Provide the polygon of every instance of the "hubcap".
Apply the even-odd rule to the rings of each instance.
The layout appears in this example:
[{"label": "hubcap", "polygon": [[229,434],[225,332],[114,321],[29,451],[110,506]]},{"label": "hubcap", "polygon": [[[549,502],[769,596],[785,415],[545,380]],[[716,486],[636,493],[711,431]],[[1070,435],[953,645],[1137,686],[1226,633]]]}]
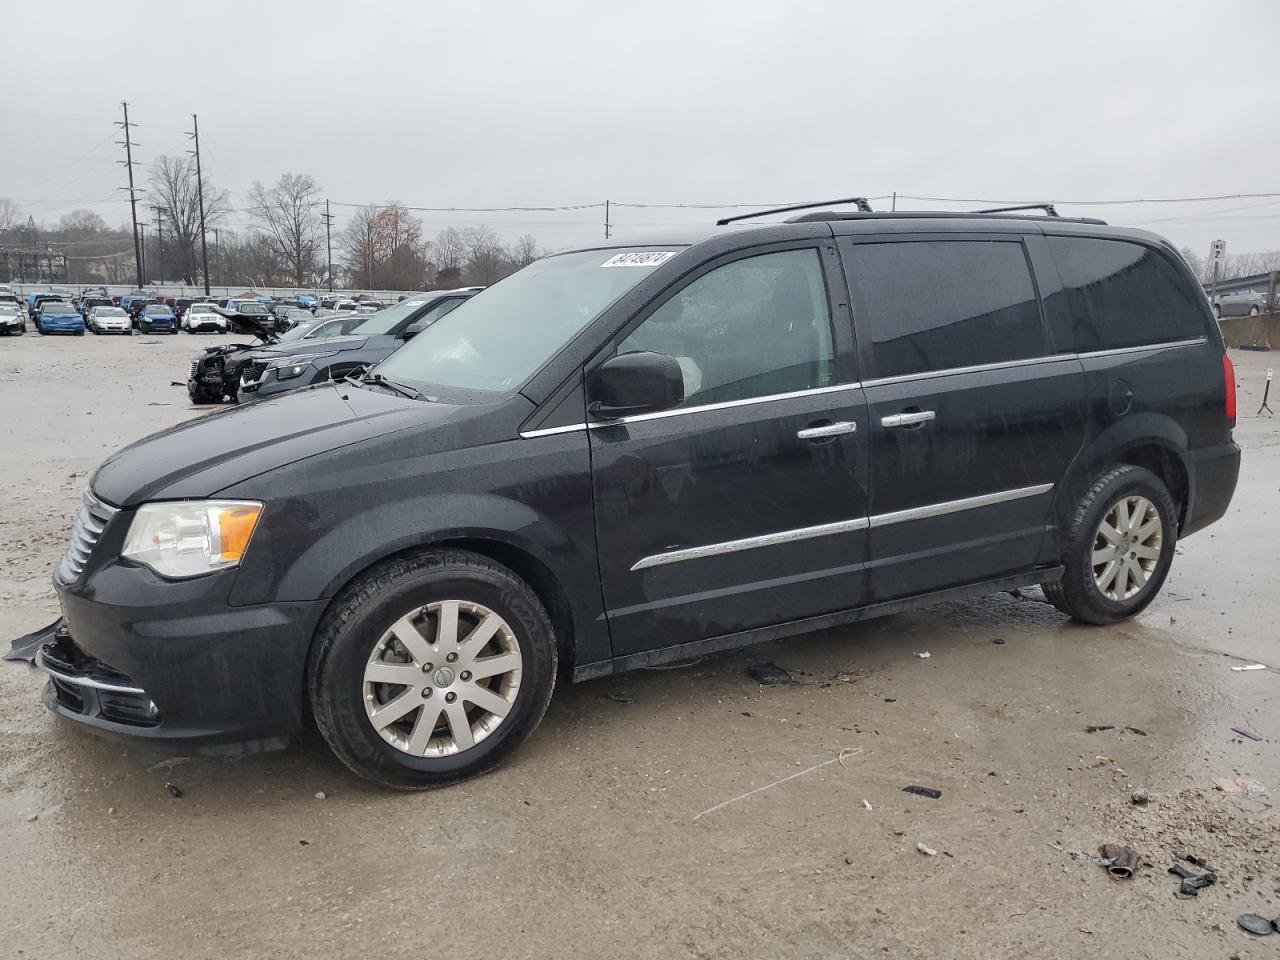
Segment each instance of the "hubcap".
[{"label": "hubcap", "polygon": [[413,756],[442,757],[465,751],[495,732],[512,708],[520,685],[522,657],[513,632],[503,618],[483,605],[448,599],[409,611],[384,633],[370,655],[363,674],[363,700],[367,718],[381,737],[395,748]]},{"label": "hubcap", "polygon": [[1114,601],[1129,599],[1139,593],[1147,583],[1160,558],[1163,540],[1161,518],[1156,506],[1145,497],[1135,495],[1125,497],[1116,502],[1100,523],[1095,535],[1092,553],[1092,567],[1095,585],[1103,596]]}]

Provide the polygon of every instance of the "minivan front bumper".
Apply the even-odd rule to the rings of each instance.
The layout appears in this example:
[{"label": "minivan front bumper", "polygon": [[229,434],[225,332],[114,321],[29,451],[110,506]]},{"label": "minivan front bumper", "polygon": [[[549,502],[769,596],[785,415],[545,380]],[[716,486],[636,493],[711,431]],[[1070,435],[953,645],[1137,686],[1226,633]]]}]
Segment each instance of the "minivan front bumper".
[{"label": "minivan front bumper", "polygon": [[98,733],[211,748],[232,743],[276,747],[303,725],[305,663],[310,640],[325,605],[324,601],[278,603],[237,607],[227,603],[235,570],[184,581],[167,581],[145,568],[113,560],[89,573],[80,584],[69,586],[55,578],[67,636],[41,647],[36,664],[51,676],[45,702],[55,712]]}]

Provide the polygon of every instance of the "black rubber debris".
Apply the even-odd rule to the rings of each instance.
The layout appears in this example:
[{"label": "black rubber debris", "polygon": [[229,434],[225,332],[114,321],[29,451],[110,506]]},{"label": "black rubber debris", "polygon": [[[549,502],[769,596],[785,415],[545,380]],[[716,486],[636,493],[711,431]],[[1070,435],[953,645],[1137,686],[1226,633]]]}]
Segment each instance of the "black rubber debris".
[{"label": "black rubber debris", "polygon": [[1194,871],[1179,863],[1175,863],[1169,868],[1168,872],[1183,879],[1193,878],[1197,875]]},{"label": "black rubber debris", "polygon": [[1259,936],[1268,935],[1277,932],[1272,922],[1256,914],[1242,914],[1237,919],[1237,924],[1246,931]]},{"label": "black rubber debris", "polygon": [[996,638],[992,640],[992,644],[1000,645],[1004,645],[1006,642],[1006,640],[1002,638]]},{"label": "black rubber debris", "polygon": [[763,685],[784,685],[792,682],[792,677],[789,672],[773,663],[769,662],[748,667],[746,673],[754,680]]},{"label": "black rubber debris", "polygon": [[1216,883],[1217,877],[1215,873],[1210,872],[1203,875],[1184,879],[1180,887],[1179,893],[1184,896],[1196,896],[1200,890],[1209,887]]},{"label": "black rubber debris", "polygon": [[918,785],[909,785],[903,788],[903,792],[933,799],[941,798],[942,790]]},{"label": "black rubber debris", "polygon": [[170,782],[166,782],[165,787],[172,797],[177,798],[181,798],[184,796],[184,792],[180,787]]},{"label": "black rubber debris", "polygon": [[1114,725],[1090,725],[1085,728],[1086,733],[1093,733],[1107,731],[1116,729]]},{"label": "black rubber debris", "polygon": [[1127,726],[1125,729],[1129,732],[1141,736],[1147,736],[1148,734],[1144,731],[1138,728],[1130,726]]},{"label": "black rubber debris", "polygon": [[632,704],[635,702],[632,698],[619,694],[610,693],[601,695],[603,699],[623,704]]},{"label": "black rubber debris", "polygon": [[1217,868],[1213,866],[1204,859],[1194,854],[1189,854],[1184,852],[1174,851],[1174,857],[1185,861],[1199,867],[1207,872],[1213,873],[1217,873]]}]

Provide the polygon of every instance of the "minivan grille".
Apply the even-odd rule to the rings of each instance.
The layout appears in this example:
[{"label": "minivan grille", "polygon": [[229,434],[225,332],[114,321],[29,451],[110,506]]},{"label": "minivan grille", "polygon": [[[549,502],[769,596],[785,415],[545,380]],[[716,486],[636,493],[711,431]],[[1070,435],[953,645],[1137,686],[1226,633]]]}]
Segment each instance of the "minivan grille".
[{"label": "minivan grille", "polygon": [[192,360],[190,364],[189,377],[190,381],[196,379],[199,363],[198,358]]},{"label": "minivan grille", "polygon": [[82,497],[83,504],[73,524],[69,547],[57,570],[58,579],[67,584],[74,583],[79,577],[107,523],[117,510],[99,501],[87,488]]}]

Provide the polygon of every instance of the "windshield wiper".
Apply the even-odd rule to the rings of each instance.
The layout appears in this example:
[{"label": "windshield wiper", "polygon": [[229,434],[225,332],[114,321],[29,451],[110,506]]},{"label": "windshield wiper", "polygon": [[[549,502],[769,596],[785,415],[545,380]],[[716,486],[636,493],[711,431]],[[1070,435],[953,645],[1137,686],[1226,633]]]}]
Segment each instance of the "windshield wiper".
[{"label": "windshield wiper", "polygon": [[361,382],[366,383],[372,383],[389,389],[411,399],[418,400],[424,399],[422,393],[414,388],[390,379],[378,373],[374,373],[364,376]]}]

